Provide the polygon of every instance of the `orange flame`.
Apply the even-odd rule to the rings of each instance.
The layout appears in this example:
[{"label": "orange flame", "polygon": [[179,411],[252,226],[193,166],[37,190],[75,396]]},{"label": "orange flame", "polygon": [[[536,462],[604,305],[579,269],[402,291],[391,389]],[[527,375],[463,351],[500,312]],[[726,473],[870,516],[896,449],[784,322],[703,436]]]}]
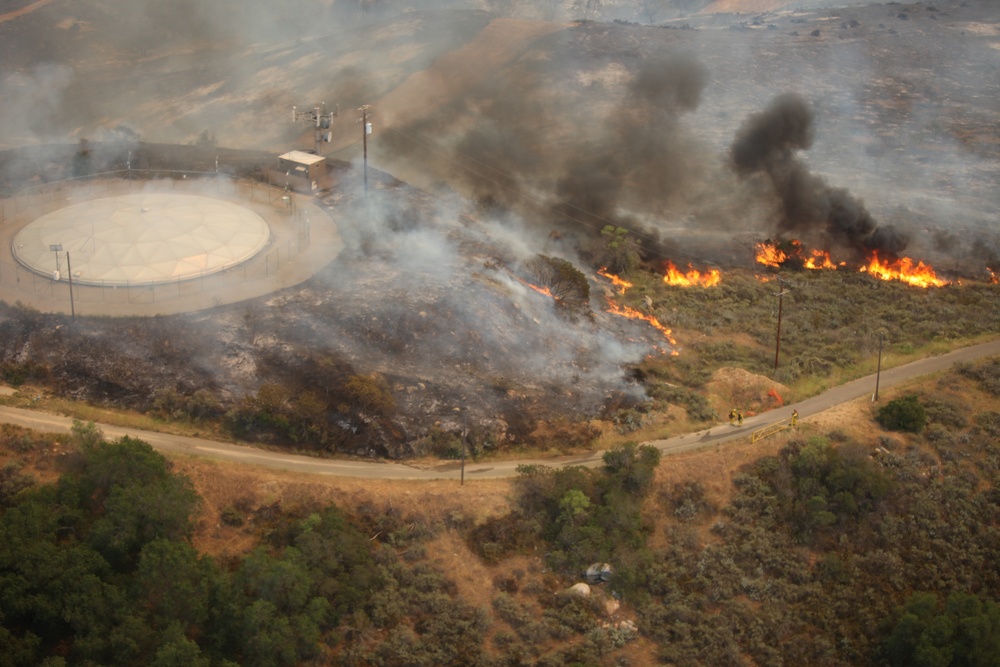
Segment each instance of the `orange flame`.
[{"label": "orange flame", "polygon": [[990,267],[985,268],[990,275],[990,280],[992,284],[996,284],[1000,283],[1000,279],[998,279],[997,273],[992,270]]},{"label": "orange flame", "polygon": [[877,252],[873,251],[869,265],[861,267],[861,272],[866,272],[882,280],[890,281],[895,280],[914,286],[924,288],[948,286],[949,282],[938,278],[933,268],[919,260],[916,264],[908,256],[895,261],[883,261],[878,258]]},{"label": "orange flame", "polygon": [[672,262],[668,262],[666,268],[666,273],[663,277],[663,281],[669,285],[689,287],[694,286],[710,287],[721,283],[721,274],[719,270],[713,269],[702,272],[695,269],[688,263],[688,270],[686,273],[679,270]]},{"label": "orange flame", "polygon": [[[803,265],[806,269],[811,269],[815,270],[824,269],[837,269],[838,265],[833,263],[828,252],[812,248],[811,253],[812,256],[806,259]],[[838,266],[844,266],[847,262],[841,262]]]},{"label": "orange flame", "polygon": [[845,266],[847,262],[834,263],[831,258],[829,252],[817,249],[808,250],[808,257],[806,250],[799,240],[790,240],[782,243],[767,241],[755,244],[756,262],[772,267],[779,267],[792,260],[801,261],[803,268],[812,270],[829,269],[836,269],[840,266]]},{"label": "orange flame", "polygon": [[597,272],[598,274],[612,282],[612,284],[618,288],[620,294],[624,294],[628,288],[632,288],[633,284],[607,271],[606,267],[601,267]]},{"label": "orange flame", "polygon": [[515,276],[518,281],[527,287],[556,301],[560,300],[558,296],[552,294],[549,288],[535,285],[527,281]]},{"label": "orange flame", "polygon": [[558,300],[558,297],[554,296],[551,292],[548,287],[541,287],[530,283],[526,283],[527,286],[532,289],[539,293],[547,296],[556,300]]},{"label": "orange flame", "polygon": [[[607,312],[626,318],[642,320],[646,322],[662,333],[672,346],[676,346],[676,340],[673,338],[671,329],[661,324],[654,316],[648,315],[628,306],[620,306],[609,300]],[[670,354],[677,356],[677,351],[673,350]]]},{"label": "orange flame", "polygon": [[[790,257],[787,253],[779,249],[776,244],[769,242],[760,242],[755,244],[756,257],[756,261],[766,266],[779,267]],[[794,240],[792,244],[798,244]]]}]

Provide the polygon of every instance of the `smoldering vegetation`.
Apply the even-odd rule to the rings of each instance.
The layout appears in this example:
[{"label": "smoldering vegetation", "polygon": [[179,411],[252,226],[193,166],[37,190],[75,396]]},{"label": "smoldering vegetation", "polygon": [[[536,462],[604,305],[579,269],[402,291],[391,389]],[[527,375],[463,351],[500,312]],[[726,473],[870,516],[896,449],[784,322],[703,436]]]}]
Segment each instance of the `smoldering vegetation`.
[{"label": "smoldering vegetation", "polygon": [[[339,224],[346,250],[304,286],[279,291],[270,297],[194,314],[152,318],[84,319],[72,324],[63,316],[49,316],[22,305],[4,309],[2,367],[8,383],[34,382],[75,398],[138,409],[169,419],[222,422],[237,437],[292,445],[322,453],[339,452],[397,457],[436,453],[434,442],[466,430],[475,434],[475,451],[534,441],[543,423],[566,423],[570,440],[580,445],[593,435],[583,421],[600,412],[610,400],[641,400],[641,391],[622,369],[650,352],[650,341],[660,335],[639,323],[610,326],[598,292],[589,290],[598,277],[575,268],[587,264],[540,254],[517,218],[491,219],[464,199],[433,197],[372,169],[370,193],[365,194],[355,171],[323,202]],[[214,154],[211,149],[134,145],[131,159],[169,173],[165,166],[195,165]],[[123,151],[88,144],[88,164],[99,178],[125,177],[115,169]],[[31,164],[55,164],[48,173],[65,174],[84,149],[64,147],[60,152],[43,151]],[[252,166],[256,153],[236,155],[222,170],[260,179]],[[208,173],[205,194],[227,196],[226,177]],[[153,191],[173,187],[142,172],[132,188]]]},{"label": "smoldering vegetation", "polygon": [[[142,346],[113,361],[98,344],[91,359],[115,367],[115,381],[82,381],[80,394],[183,414],[195,384],[212,391],[236,428],[357,453],[422,454],[411,444],[441,432],[451,439],[471,416],[485,443],[528,440],[546,415],[580,419],[640,393],[625,370],[663,339],[657,331],[604,313],[603,284],[592,272],[611,257],[612,235],[623,230],[644,268],[659,272],[665,259],[726,266],[751,261],[738,245],[746,234],[790,236],[843,252],[935,253],[960,265],[996,261],[996,236],[984,217],[997,196],[984,185],[996,171],[996,155],[977,141],[995,110],[984,94],[967,94],[983,72],[982,44],[947,31],[969,56],[969,73],[942,65],[932,85],[910,62],[936,62],[930,12],[893,24],[879,24],[875,8],[845,10],[838,36],[807,37],[802,26],[830,25],[831,11],[740,20],[714,17],[652,26],[587,2],[589,17],[517,3],[477,9],[416,3],[403,13],[375,2],[282,6],[282,22],[263,4],[152,8],[136,3],[121,15],[129,29],[103,43],[95,39],[111,26],[108,7],[83,4],[70,22],[37,45],[31,37],[55,18],[42,8],[21,24],[0,24],[8,49],[2,141],[35,145],[68,136],[78,144],[60,159],[15,151],[19,166],[5,182],[32,183],[120,165],[141,140],[168,138],[224,153],[226,144],[284,150],[312,143],[312,128],[287,122],[289,107],[323,101],[338,110],[334,155],[355,167],[324,203],[341,226],[347,251],[304,289],[286,290],[254,304],[177,318],[197,341],[191,354],[163,359],[199,368],[192,376],[144,367],[155,383],[133,380],[127,359],[140,357]],[[371,193],[360,190],[360,135],[353,110],[370,102],[373,110]],[[7,358],[27,364],[44,345],[26,332],[9,344]],[[980,7],[947,6],[953,26],[970,24]],[[391,97],[421,73],[427,86],[420,95]],[[521,19],[597,18],[553,27]],[[530,28],[538,34],[507,52],[501,48]],[[59,320],[18,313],[50,332]],[[531,288],[541,286],[568,291],[556,300]],[[943,112],[958,109],[960,121],[941,121]],[[119,323],[93,328],[115,337]],[[579,274],[560,275],[561,261]],[[860,84],[845,73],[863,71]]]}]

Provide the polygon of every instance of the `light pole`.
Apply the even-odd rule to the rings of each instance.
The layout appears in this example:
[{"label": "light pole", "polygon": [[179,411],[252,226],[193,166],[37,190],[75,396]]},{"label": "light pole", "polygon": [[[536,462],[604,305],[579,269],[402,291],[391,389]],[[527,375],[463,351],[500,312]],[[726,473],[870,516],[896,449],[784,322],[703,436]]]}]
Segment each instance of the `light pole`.
[{"label": "light pole", "polygon": [[363,149],[364,171],[364,185],[366,196],[368,192],[367,159],[367,136],[372,133],[372,128],[371,124],[368,120],[370,113],[371,105],[366,104],[361,106],[358,110],[363,116],[358,120],[362,125]]},{"label": "light pole", "polygon": [[50,251],[55,253],[56,268],[55,270],[54,277],[57,281],[60,273],[59,252],[63,249],[61,244],[49,244]]}]

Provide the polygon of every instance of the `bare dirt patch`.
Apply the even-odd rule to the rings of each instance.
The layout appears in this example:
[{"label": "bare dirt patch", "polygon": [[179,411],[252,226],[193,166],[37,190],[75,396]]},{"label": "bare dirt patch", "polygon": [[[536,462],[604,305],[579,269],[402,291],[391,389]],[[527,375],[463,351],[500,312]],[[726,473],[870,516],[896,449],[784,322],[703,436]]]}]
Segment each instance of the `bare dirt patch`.
[{"label": "bare dirt patch", "polygon": [[702,14],[731,13],[751,13],[777,10],[794,3],[792,0],[716,0],[698,12]]},{"label": "bare dirt patch", "polygon": [[380,100],[376,104],[387,124],[410,122],[414,116],[423,117],[455,99],[466,89],[481,82],[485,75],[500,68],[520,54],[535,40],[544,35],[563,29],[563,25],[554,23],[511,19],[495,19],[472,40],[460,48],[442,56],[429,68],[412,74],[399,86]]},{"label": "bare dirt patch", "polygon": [[734,408],[741,411],[746,417],[784,405],[784,398],[788,393],[787,387],[765,376],[752,373],[743,369],[732,367],[724,367],[715,372],[706,387],[709,393],[714,399],[714,406],[719,414],[726,415]]}]

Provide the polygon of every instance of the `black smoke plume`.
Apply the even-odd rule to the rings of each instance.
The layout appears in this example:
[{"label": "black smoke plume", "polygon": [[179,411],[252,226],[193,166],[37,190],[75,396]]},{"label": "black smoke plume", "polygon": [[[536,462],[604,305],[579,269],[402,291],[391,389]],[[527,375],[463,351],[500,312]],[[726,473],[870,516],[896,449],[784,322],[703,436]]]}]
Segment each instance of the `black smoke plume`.
[{"label": "black smoke plume", "polygon": [[569,158],[556,185],[557,209],[576,219],[616,220],[618,208],[662,210],[672,204],[694,175],[699,156],[679,126],[680,117],[698,107],[708,74],[699,62],[684,54],[671,54],[652,58],[645,63],[631,82],[622,101],[605,121],[605,131],[594,140],[581,144]]},{"label": "black smoke plume", "polygon": [[[567,80],[560,66],[510,78],[489,79],[461,100],[433,115],[400,127],[380,138],[381,146],[397,165],[408,159],[421,173],[433,171],[475,198],[521,211],[529,201],[529,219],[592,236],[608,223],[634,228],[639,226],[625,211],[661,213],[683,197],[704,167],[705,152],[681,125],[682,117],[697,108],[707,81],[707,70],[689,54],[663,53],[644,57],[632,79],[620,88],[608,88],[620,97],[600,111],[577,104],[584,97],[572,79]],[[455,149],[445,160],[429,154],[426,146],[413,138],[446,136]],[[564,127],[586,127],[569,137],[561,133]],[[539,217],[535,202],[544,202],[546,213]],[[473,114],[477,121],[470,125],[458,121]],[[568,91],[565,102],[551,90]]]},{"label": "black smoke plume", "polygon": [[905,249],[909,240],[906,235],[889,226],[879,225],[861,201],[842,188],[831,187],[823,178],[812,173],[796,154],[811,147],[814,135],[814,114],[809,104],[798,95],[787,93],[776,97],[766,110],[751,115],[738,131],[731,148],[731,159],[736,172],[745,178],[761,172],[767,176],[772,186],[780,213],[779,232],[792,233],[816,245],[848,249],[868,255],[872,250],[889,259],[897,258]]}]

